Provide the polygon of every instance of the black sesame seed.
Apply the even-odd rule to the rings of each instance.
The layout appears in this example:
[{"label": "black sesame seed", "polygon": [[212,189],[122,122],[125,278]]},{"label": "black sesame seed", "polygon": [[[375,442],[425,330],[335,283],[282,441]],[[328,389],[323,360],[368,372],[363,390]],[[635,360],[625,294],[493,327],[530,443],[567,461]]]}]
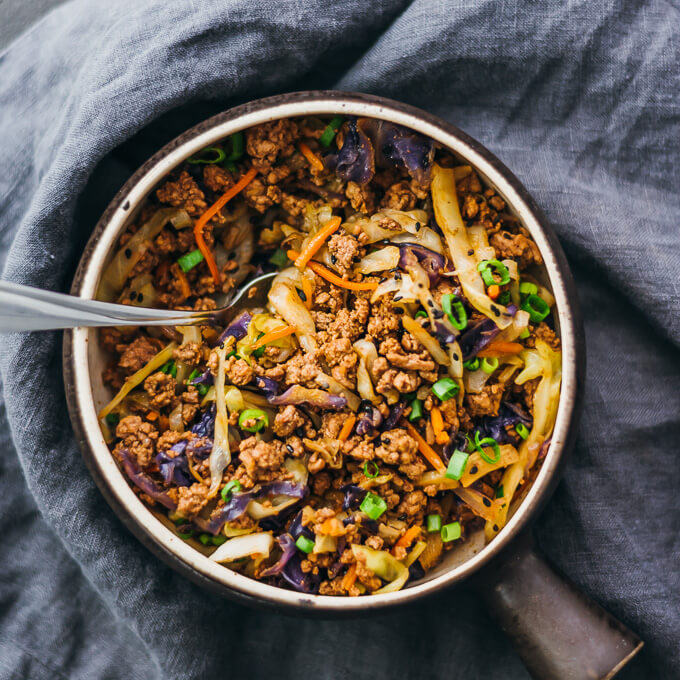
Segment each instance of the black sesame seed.
[{"label": "black sesame seed", "polygon": [[394,296],[393,301],[396,302],[402,299],[403,296],[399,295],[395,295],[397,296]]},{"label": "black sesame seed", "polygon": [[129,297],[131,300],[135,300],[136,296],[136,292],[134,291],[132,291],[129,296]]},{"label": "black sesame seed", "polygon": [[483,498],[483,503],[486,507],[490,507],[491,505],[491,501],[487,498]]},{"label": "black sesame seed", "polygon": [[362,259],[358,256],[356,256],[353,258],[353,262],[356,263],[360,262],[361,260]]},{"label": "black sesame seed", "polygon": [[416,231],[419,231],[421,229],[421,225],[418,221],[415,226]]},{"label": "black sesame seed", "polygon": [[432,299],[428,299],[427,303],[429,307],[434,307],[434,303]]},{"label": "black sesame seed", "polygon": [[418,287],[420,288],[424,288],[424,285],[422,283],[418,283]]},{"label": "black sesame seed", "polygon": [[478,468],[477,466],[473,466],[470,470],[470,474],[475,474],[478,472]]},{"label": "black sesame seed", "polygon": [[379,283],[382,283],[388,280],[387,277],[383,277],[379,279]]},{"label": "black sesame seed", "polygon": [[300,290],[301,289],[296,289],[299,296],[302,301],[305,302],[307,301],[307,297],[304,291]]},{"label": "black sesame seed", "polygon": [[474,251],[473,249],[469,249],[467,252],[467,255],[470,256],[474,255]]},{"label": "black sesame seed", "polygon": [[228,255],[228,259],[233,260],[237,258],[237,254],[236,251],[231,251]]},{"label": "black sesame seed", "polygon": [[491,305],[491,309],[494,314],[496,317],[500,316],[500,311],[495,305]]},{"label": "black sesame seed", "polygon": [[335,255],[331,255],[330,260],[332,264],[336,264],[337,262],[337,257]]},{"label": "black sesame seed", "polygon": [[290,453],[294,453],[294,449],[291,444],[286,444],[286,450]]},{"label": "black sesame seed", "polygon": [[393,313],[400,315],[404,313],[404,309],[401,307],[395,307],[393,311],[395,312]]},{"label": "black sesame seed", "polygon": [[142,302],[144,298],[144,297],[142,293],[138,293],[137,298],[139,302]]},{"label": "black sesame seed", "polygon": [[383,438],[381,441],[382,443],[386,445],[390,445],[391,441],[389,438]]},{"label": "black sesame seed", "polygon": [[498,533],[499,529],[498,525],[494,524],[493,527],[493,531]]},{"label": "black sesame seed", "polygon": [[444,312],[440,310],[436,309],[433,312],[433,314],[434,318],[439,319],[443,318],[444,314]]},{"label": "black sesame seed", "polygon": [[459,360],[459,356],[458,355],[454,353],[453,356],[454,361],[458,361]]},{"label": "black sesame seed", "polygon": [[504,238],[509,240],[513,238],[512,234],[511,234],[508,232],[503,232],[503,236]]},{"label": "black sesame seed", "polygon": [[126,258],[130,258],[132,254],[132,253],[131,249],[127,248],[124,253]]}]

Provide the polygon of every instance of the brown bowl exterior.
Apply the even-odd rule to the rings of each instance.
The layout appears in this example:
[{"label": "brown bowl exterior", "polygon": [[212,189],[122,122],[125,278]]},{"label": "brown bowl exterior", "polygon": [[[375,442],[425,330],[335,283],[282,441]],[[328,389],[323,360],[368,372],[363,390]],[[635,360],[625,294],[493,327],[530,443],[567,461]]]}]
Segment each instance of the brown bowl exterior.
[{"label": "brown bowl exterior", "polygon": [[575,440],[585,369],[584,335],[575,287],[562,248],[539,208],[517,178],[489,150],[454,126],[415,107],[371,95],[330,91],[311,91],[286,94],[258,100],[218,114],[182,134],[149,159],[119,191],[96,226],[82,256],[72,285],[71,294],[93,299],[101,273],[117,239],[152,189],[174,168],[197,151],[237,131],[268,121],[291,116],[337,114],[377,117],[404,125],[440,142],[463,161],[473,166],[485,181],[498,192],[530,232],[542,253],[549,286],[556,299],[556,319],[562,342],[562,383],[559,407],[551,447],[535,480],[506,526],[489,545],[466,548],[466,553],[443,563],[421,581],[398,592],[354,598],[307,595],[261,583],[215,563],[182,540],[138,499],[107,449],[95,414],[103,398],[95,399],[94,390],[101,394],[102,358],[97,349],[95,331],[82,328],[64,332],[64,375],[69,413],[84,458],[93,478],[116,514],[147,548],[176,570],[203,587],[246,604],[269,606],[292,613],[342,616],[377,610],[413,602],[464,580],[497,558],[521,531],[528,526],[551,495],[567,453]]}]

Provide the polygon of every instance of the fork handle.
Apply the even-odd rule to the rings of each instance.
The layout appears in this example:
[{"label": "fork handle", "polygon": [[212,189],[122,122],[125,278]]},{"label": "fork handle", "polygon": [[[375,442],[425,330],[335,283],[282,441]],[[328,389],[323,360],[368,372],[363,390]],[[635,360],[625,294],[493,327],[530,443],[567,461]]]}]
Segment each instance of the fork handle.
[{"label": "fork handle", "polygon": [[191,325],[205,323],[210,313],[187,311],[173,311],[143,308],[84,299],[56,292],[43,290],[6,281],[0,281],[0,332],[13,332],[50,330],[79,327]]}]

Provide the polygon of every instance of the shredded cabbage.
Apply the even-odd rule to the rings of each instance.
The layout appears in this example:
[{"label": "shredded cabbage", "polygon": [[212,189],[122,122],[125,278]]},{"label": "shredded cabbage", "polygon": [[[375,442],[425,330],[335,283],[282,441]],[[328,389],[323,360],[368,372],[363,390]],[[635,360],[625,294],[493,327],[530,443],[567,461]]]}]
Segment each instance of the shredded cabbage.
[{"label": "shredded cabbage", "polygon": [[408,579],[409,575],[408,568],[386,551],[382,550],[374,550],[365,546],[352,544],[351,548],[356,558],[364,557],[367,568],[376,575],[388,583],[374,592],[374,594],[380,594],[398,591],[404,586]]},{"label": "shredded cabbage", "polygon": [[304,305],[291,281],[291,270],[296,268],[288,268],[280,273],[274,280],[268,295],[269,302],[273,309],[289,324],[295,327],[297,337],[304,351],[310,353],[316,351],[317,347],[315,336],[316,328],[310,312]]},{"label": "shredded cabbage", "polygon": [[274,543],[271,533],[258,533],[234,537],[227,541],[216,549],[209,558],[212,560],[220,563],[229,562],[246,557],[255,556],[268,556]]},{"label": "shredded cabbage", "polygon": [[231,461],[231,456],[229,442],[228,414],[226,405],[225,390],[225,373],[226,355],[230,352],[230,348],[233,343],[233,337],[229,337],[216,351],[218,356],[218,368],[215,381],[216,414],[213,447],[209,458],[210,480],[209,497],[214,497],[217,493],[224,471]]},{"label": "shredded cabbage", "polygon": [[[499,446],[500,454],[498,462],[494,463],[490,463],[481,457],[478,451],[473,452],[469,458],[464,472],[459,481],[463,487],[468,487],[474,482],[490,472],[497,469],[506,467],[519,459],[519,454],[516,448],[510,444],[503,444]],[[482,447],[487,457],[493,456],[493,449],[490,447]],[[473,473],[470,471],[477,470]]]},{"label": "shredded cabbage", "polygon": [[[444,233],[463,292],[471,304],[480,312],[492,319],[500,329],[505,329],[512,321],[512,316],[505,307],[496,303],[486,294],[484,284],[480,274],[477,270],[477,265],[482,258],[478,257],[468,237],[467,231],[460,213],[453,170],[433,164],[432,197],[436,220]],[[472,255],[467,254],[472,251]]]},{"label": "shredded cabbage", "polygon": [[399,265],[400,253],[399,248],[392,246],[386,246],[364,256],[356,266],[356,271],[363,274],[370,274],[395,268]]}]

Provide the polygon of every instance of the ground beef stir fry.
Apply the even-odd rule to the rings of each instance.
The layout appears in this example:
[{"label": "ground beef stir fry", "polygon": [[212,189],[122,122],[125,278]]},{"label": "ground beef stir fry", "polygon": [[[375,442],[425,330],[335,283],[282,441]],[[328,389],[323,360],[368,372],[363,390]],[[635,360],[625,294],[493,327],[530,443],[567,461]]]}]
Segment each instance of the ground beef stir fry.
[{"label": "ground beef stir fry", "polygon": [[265,307],[242,307],[226,328],[202,327],[110,329],[100,332],[100,344],[111,356],[103,379],[117,395],[100,413],[103,431],[118,462],[142,500],[167,514],[178,535],[226,566],[271,584],[322,595],[351,596],[396,591],[434,567],[446,553],[481,531],[490,541],[506,523],[510,505],[533,478],[549,446],[560,391],[560,342],[552,327],[553,296],[541,283],[541,254],[528,233],[493,189],[485,187],[474,170],[428,139],[385,121],[334,117],[277,120],[240,132],[190,158],[157,188],[125,235],[103,276],[99,297],[132,305],[207,310],[223,304],[235,289],[259,272],[277,270]]}]

